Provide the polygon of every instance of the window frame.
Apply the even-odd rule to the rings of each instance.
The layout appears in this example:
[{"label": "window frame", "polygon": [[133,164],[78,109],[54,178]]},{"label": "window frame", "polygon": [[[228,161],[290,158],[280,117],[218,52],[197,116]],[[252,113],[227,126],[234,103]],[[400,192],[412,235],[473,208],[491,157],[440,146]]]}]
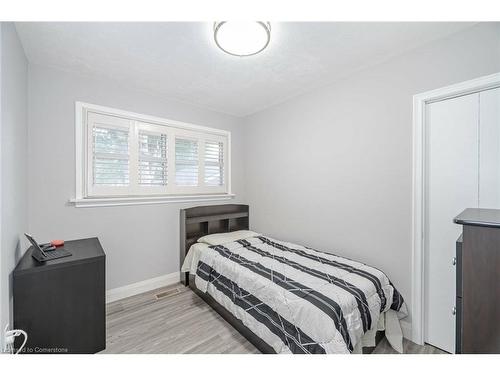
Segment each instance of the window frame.
[{"label": "window frame", "polygon": [[[180,202],[231,199],[234,195],[231,190],[231,135],[229,131],[146,115],[77,101],[75,105],[75,137],[76,185],[75,198],[70,200],[78,207],[89,206],[164,203],[175,201]],[[101,186],[93,186],[93,175],[92,128],[89,118],[92,114],[117,117],[117,123],[129,123],[129,175],[130,186],[125,187]],[[154,132],[161,132],[167,135],[167,164],[168,182],[166,186],[140,186],[137,181],[139,156],[138,136],[140,128]],[[198,186],[175,186],[175,139],[177,138],[198,139]],[[205,141],[223,142],[224,164],[224,186],[205,186],[204,166]]]}]

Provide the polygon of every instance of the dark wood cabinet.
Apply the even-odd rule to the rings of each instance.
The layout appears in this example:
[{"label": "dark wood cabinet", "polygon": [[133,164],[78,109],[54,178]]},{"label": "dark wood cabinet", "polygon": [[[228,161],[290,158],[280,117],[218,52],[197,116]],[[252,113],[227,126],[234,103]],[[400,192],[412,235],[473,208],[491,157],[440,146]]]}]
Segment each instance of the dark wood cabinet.
[{"label": "dark wood cabinet", "polygon": [[25,330],[28,334],[28,340],[22,353],[95,353],[105,349],[105,254],[97,237],[66,242],[64,248],[72,253],[72,256],[39,263],[31,255],[33,248],[28,249],[13,272],[14,324],[15,328]]},{"label": "dark wood cabinet", "polygon": [[500,353],[500,290],[500,210],[486,209],[467,209],[454,219],[455,223],[463,225],[463,232],[456,245],[457,249],[456,320],[456,353]]}]

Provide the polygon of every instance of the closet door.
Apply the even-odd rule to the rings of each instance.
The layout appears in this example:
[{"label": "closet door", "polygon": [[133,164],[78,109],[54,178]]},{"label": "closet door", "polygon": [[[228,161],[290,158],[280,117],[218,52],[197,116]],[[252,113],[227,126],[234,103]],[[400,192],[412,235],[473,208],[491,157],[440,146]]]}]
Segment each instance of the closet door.
[{"label": "closet door", "polygon": [[460,226],[452,223],[452,219],[466,207],[477,207],[479,196],[478,187],[479,165],[479,94],[471,94],[426,105],[426,150],[425,251],[425,342],[452,353],[455,351],[455,318],[453,314],[456,293],[455,282],[455,267],[452,263],[455,253],[455,243],[461,232]]},{"label": "closet door", "polygon": [[500,208],[500,88],[491,90],[480,92],[479,103],[480,110],[479,147],[479,207],[484,208]]}]

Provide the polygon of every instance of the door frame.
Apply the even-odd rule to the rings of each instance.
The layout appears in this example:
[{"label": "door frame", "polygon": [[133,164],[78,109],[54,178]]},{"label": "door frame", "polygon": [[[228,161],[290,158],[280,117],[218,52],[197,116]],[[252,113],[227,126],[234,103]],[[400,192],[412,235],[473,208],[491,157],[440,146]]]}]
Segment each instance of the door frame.
[{"label": "door frame", "polygon": [[424,289],[425,275],[424,271],[425,237],[425,186],[426,182],[425,157],[427,151],[425,142],[426,116],[426,105],[431,103],[500,87],[500,73],[496,73],[422,93],[413,96],[413,168],[412,201],[412,303],[411,307],[412,327],[412,341],[420,345],[424,345],[425,309],[425,300]]}]

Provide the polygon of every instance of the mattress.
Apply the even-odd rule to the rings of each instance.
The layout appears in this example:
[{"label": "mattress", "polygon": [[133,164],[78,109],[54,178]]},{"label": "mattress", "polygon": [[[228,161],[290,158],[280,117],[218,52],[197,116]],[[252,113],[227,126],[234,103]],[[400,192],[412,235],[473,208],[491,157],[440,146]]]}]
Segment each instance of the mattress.
[{"label": "mattress", "polygon": [[195,275],[196,288],[211,296],[278,353],[348,353],[359,352],[359,348],[365,345],[378,329],[385,329],[389,340],[398,351],[402,350],[401,335],[398,320],[406,315],[407,311],[404,300],[385,274],[378,269],[353,260],[260,235],[214,245],[199,243],[192,246],[181,269]]}]

